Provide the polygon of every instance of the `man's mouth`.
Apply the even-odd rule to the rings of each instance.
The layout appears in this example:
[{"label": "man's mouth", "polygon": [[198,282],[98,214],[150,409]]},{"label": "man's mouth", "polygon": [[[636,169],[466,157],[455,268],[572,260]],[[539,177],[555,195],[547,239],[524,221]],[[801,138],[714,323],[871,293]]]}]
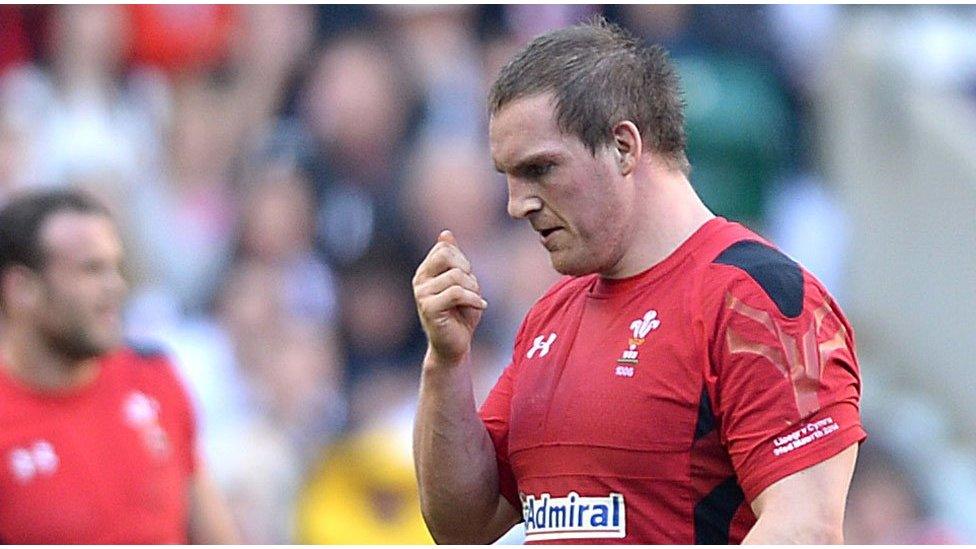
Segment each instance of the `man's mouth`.
[{"label": "man's mouth", "polygon": [[541,229],[537,231],[540,235],[540,242],[548,251],[553,251],[555,244],[554,239],[557,232],[563,229],[562,227],[553,227],[545,229]]}]

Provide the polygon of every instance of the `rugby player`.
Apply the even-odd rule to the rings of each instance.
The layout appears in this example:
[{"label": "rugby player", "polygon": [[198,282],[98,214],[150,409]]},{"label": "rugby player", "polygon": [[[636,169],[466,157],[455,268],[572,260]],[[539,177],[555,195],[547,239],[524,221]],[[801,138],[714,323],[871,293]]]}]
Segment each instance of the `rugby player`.
[{"label": "rugby player", "polygon": [[600,20],[542,35],[515,56],[498,76],[489,95],[491,157],[508,182],[508,214],[531,224],[562,278],[530,309],[516,337],[512,359],[479,412],[475,407],[468,356],[475,331],[486,306],[473,268],[450,231],[444,231],[417,270],[413,284],[420,320],[430,342],[423,365],[414,443],[423,514],[437,542],[490,543],[521,520],[529,543],[841,543],[845,502],[859,443],[866,437],[858,414],[861,385],[853,333],[839,306],[816,278],[756,233],[711,213],[690,186],[679,82],[664,50],[644,45],[619,28]]},{"label": "rugby player", "polygon": [[108,211],[85,193],[57,189],[15,197],[0,210],[0,495],[0,541],[16,544],[137,544],[233,543],[237,540],[231,518],[196,454],[196,423],[188,396],[168,359],[156,350],[122,345],[120,308],[127,287],[121,272],[122,244]]}]

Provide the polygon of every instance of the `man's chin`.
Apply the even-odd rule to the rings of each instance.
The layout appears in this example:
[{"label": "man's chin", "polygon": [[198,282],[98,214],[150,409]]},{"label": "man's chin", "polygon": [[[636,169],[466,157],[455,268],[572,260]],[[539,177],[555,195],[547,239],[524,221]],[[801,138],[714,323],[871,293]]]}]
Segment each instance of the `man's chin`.
[{"label": "man's chin", "polygon": [[563,275],[574,276],[582,276],[598,272],[592,265],[585,261],[567,254],[560,250],[550,252],[550,262],[554,270]]},{"label": "man's chin", "polygon": [[114,351],[125,345],[124,339],[120,337],[118,338],[112,338],[97,342],[96,344],[92,346],[92,350],[98,351],[96,356],[100,356]]},{"label": "man's chin", "polygon": [[66,355],[67,354],[76,360],[85,360],[99,357],[108,353],[122,346],[123,342],[121,338],[105,338],[103,339],[97,339],[80,342],[76,341],[73,345],[68,346]]}]

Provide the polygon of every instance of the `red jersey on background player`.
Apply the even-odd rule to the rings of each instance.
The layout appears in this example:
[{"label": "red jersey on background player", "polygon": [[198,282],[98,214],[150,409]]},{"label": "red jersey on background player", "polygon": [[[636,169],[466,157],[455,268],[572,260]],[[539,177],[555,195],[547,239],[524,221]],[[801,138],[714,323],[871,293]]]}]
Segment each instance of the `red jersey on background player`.
[{"label": "red jersey on background player", "polygon": [[467,353],[486,304],[471,265],[450,233],[444,232],[417,271],[413,289],[429,344],[423,367],[414,445],[424,514],[435,540],[456,543],[489,542],[520,521],[525,523],[527,542],[638,543],[821,543],[842,541],[843,510],[859,441],[865,437],[859,418],[860,381],[851,329],[831,297],[812,276],[757,235],[711,214],[689,184],[680,94],[675,73],[662,49],[646,47],[617,27],[598,21],[549,33],[533,41],[502,70],[491,91],[491,154],[509,184],[508,214],[531,222],[557,271],[568,275],[532,308],[518,333],[512,360],[478,415],[474,408]]},{"label": "red jersey on background player", "polygon": [[84,194],[70,191],[54,191],[15,198],[0,213],[0,414],[0,540],[6,543],[45,544],[233,543],[236,539],[225,507],[195,458],[194,418],[188,398],[168,361],[161,354],[120,347],[121,327],[120,308],[126,287],[120,272],[121,244],[107,211]]}]

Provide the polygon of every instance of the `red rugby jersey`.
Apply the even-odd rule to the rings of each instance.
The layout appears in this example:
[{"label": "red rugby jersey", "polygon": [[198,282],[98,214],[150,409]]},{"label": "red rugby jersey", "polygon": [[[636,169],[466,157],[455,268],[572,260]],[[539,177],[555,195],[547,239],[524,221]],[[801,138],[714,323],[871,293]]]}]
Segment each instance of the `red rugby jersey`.
[{"label": "red rugby jersey", "polygon": [[195,469],[194,421],[189,400],[169,362],[162,355],[125,349],[100,359],[101,367],[95,381],[78,390],[46,394],[26,387],[0,368],[0,542],[16,544],[115,544],[186,543],[190,477]]},{"label": "red rugby jersey", "polygon": [[591,543],[739,543],[756,520],[748,503],[775,481],[829,458],[866,437],[859,418],[860,380],[851,326],[819,281],[760,237],[740,225],[716,217],[703,226],[666,259],[645,272],[623,280],[607,280],[594,275],[560,280],[529,312],[517,336],[512,361],[479,411],[497,450],[501,493],[522,513],[528,542]]}]

